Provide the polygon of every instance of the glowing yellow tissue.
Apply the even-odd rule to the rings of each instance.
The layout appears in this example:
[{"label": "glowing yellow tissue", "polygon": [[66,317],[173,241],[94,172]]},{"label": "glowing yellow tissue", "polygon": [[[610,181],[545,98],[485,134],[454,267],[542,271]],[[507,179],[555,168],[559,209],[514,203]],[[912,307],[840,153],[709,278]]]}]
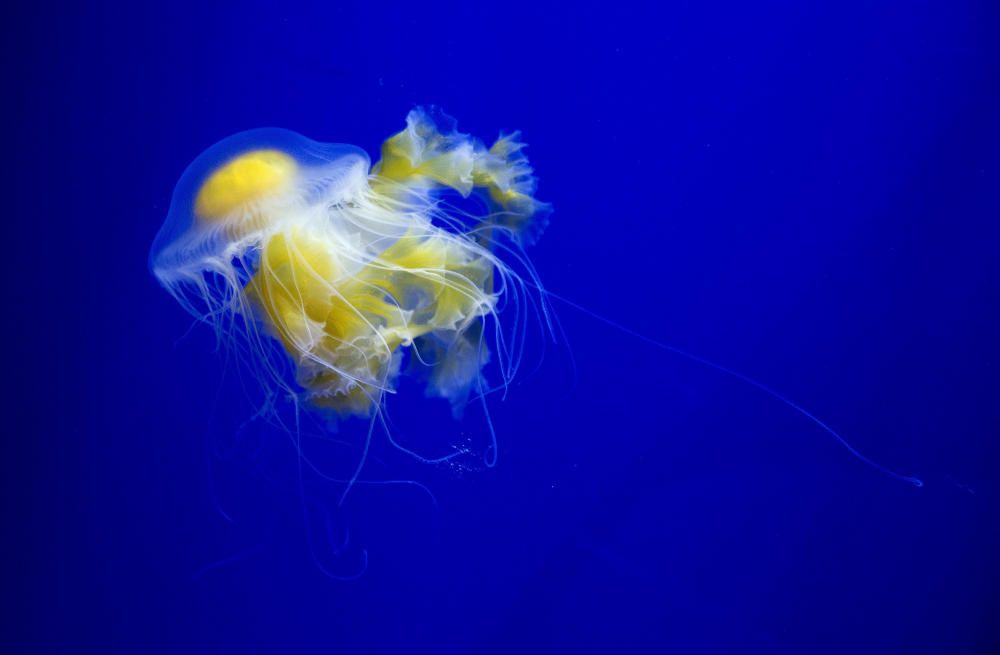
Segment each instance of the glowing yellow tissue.
[{"label": "glowing yellow tissue", "polygon": [[[404,371],[423,380],[429,394],[449,399],[457,410],[471,394],[485,394],[482,369],[493,353],[504,383],[515,373],[522,349],[519,343],[529,294],[536,293],[535,310],[545,304],[522,247],[539,236],[549,206],[534,199],[535,181],[516,134],[500,137],[491,148],[455,129],[454,121],[440,113],[417,108],[408,115],[406,129],[386,140],[381,150],[382,160],[370,168],[366,153],[352,146],[316,143],[287,130],[256,130],[236,135],[210,148],[193,163],[179,181],[167,220],[153,245],[149,264],[160,282],[189,312],[214,326],[221,338],[230,339],[266,388],[287,392],[313,406],[345,415],[371,415],[395,389],[397,377]],[[448,192],[479,198],[482,214],[453,210],[441,198]],[[505,329],[498,314],[501,307],[512,306],[515,324]]]},{"label": "glowing yellow tissue", "polygon": [[195,214],[204,219],[216,219],[221,218],[252,202],[280,192],[289,185],[296,170],[295,160],[290,156],[278,150],[258,150],[241,155],[221,167],[206,180],[199,191],[195,203]]}]

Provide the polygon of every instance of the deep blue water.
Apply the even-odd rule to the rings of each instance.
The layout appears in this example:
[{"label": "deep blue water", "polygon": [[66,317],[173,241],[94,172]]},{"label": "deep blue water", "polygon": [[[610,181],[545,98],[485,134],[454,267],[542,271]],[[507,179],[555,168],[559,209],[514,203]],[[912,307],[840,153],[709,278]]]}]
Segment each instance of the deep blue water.
[{"label": "deep blue water", "polygon": [[[541,3],[199,3],[171,2],[5,7],[3,49],[9,150],[3,164],[9,236],[4,249],[8,365],[4,487],[11,652],[654,653],[990,653],[998,650],[998,449],[1000,138],[1000,15],[994,3],[576,3],[556,10]],[[237,432],[252,411],[204,328],[197,328],[148,273],[145,260],[180,172],[203,148],[232,133],[259,125],[289,127],[317,140],[355,144],[371,152],[422,102],[442,105],[464,130],[489,140],[501,129],[522,129],[540,180],[539,197],[555,205],[551,225],[531,255],[547,287],[632,330],[738,370],[790,396],[880,463],[927,482],[918,489],[869,468],[793,410],[747,384],[651,345],[565,305],[556,305],[568,339],[546,347],[544,363],[490,406],[501,444],[496,468],[462,472],[417,465],[380,450],[384,473],[425,483],[438,502],[410,487],[360,487],[329,521],[336,535],[350,528],[351,546],[337,559],[305,519],[286,440],[254,424]],[[401,440],[431,449],[459,429],[482,439],[481,413],[454,424],[446,410],[406,386],[391,402]],[[343,576],[355,572],[363,548],[369,567],[350,583],[323,575],[317,558]],[[308,495],[313,506],[336,506],[337,492],[319,485]]]}]

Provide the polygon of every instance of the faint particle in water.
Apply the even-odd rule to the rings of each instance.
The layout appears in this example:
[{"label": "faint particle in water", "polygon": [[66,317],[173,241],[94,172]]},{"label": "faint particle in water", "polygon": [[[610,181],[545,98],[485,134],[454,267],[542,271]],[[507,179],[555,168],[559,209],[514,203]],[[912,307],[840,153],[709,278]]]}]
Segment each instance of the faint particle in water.
[{"label": "faint particle in water", "polygon": [[[214,328],[220,340],[242,359],[270,399],[291,398],[298,414],[300,408],[332,418],[368,417],[368,437],[347,488],[358,478],[377,423],[389,430],[383,416],[387,396],[395,392],[401,374],[422,379],[429,395],[448,399],[457,413],[471,399],[482,399],[488,390],[482,370],[493,354],[504,386],[515,376],[523,354],[523,334],[530,312],[548,322],[545,296],[523,249],[539,237],[551,208],[534,197],[536,182],[517,133],[502,135],[490,146],[457,131],[455,121],[434,108],[416,108],[408,114],[405,129],[386,140],[374,167],[363,150],[349,145],[319,143],[284,129],[259,129],[236,134],[209,148],[188,167],[177,184],[167,218],[152,246],[149,267],[165,289],[191,314]],[[479,198],[478,210],[460,209],[444,201],[447,193]],[[496,461],[495,436],[484,451],[487,465]]]}]

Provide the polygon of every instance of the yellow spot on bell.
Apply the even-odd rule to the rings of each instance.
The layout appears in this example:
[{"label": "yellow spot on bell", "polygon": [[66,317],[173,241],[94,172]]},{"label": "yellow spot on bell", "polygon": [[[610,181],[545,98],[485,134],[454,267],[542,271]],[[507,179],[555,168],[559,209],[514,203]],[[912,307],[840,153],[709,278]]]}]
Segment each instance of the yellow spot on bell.
[{"label": "yellow spot on bell", "polygon": [[296,161],[284,152],[264,149],[247,152],[229,161],[210,175],[198,192],[195,203],[195,212],[200,218],[212,220],[223,218],[245,205],[282,191],[288,186],[296,172]]}]

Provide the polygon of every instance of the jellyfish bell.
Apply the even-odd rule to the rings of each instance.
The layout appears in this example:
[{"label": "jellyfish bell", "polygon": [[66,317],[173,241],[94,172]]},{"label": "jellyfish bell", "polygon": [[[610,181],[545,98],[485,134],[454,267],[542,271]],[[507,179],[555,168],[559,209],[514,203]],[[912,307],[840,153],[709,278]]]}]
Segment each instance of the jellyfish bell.
[{"label": "jellyfish bell", "polygon": [[352,145],[317,143],[293,131],[276,128],[261,128],[238,133],[211,146],[190,164],[177,183],[166,219],[155,239],[150,254],[150,270],[164,284],[199,275],[218,258],[237,255],[261,240],[283,220],[324,201],[338,202],[365,178],[369,164],[368,154]]}]

